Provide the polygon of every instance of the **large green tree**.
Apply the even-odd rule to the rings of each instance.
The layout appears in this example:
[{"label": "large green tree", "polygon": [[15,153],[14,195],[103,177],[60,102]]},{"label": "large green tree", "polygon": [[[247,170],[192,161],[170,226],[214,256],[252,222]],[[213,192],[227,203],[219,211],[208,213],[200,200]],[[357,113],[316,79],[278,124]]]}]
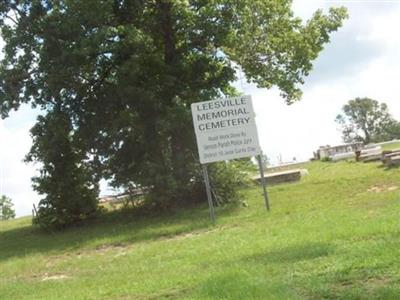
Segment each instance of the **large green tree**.
[{"label": "large green tree", "polygon": [[384,103],[380,103],[376,100],[368,98],[356,98],[349,101],[343,106],[342,110],[343,112],[336,117],[336,121],[341,127],[344,142],[363,142],[365,145],[373,142],[380,142],[390,140],[396,138],[400,138],[400,123],[394,119],[388,110],[388,106]]},{"label": "large green tree", "polygon": [[[290,0],[108,0],[3,0],[0,4],[1,33],[6,44],[0,68],[0,111],[3,118],[23,103],[29,103],[51,115],[56,108],[70,119],[73,149],[85,154],[81,161],[91,164],[96,178],[107,178],[116,186],[128,189],[143,187],[150,191],[152,202],[162,205],[193,200],[201,193],[199,167],[190,111],[190,103],[236,94],[232,85],[237,67],[241,68],[249,81],[256,83],[260,87],[278,86],[287,103],[299,100],[301,95],[300,86],[312,68],[312,63],[329,40],[330,33],[338,29],[346,15],[345,8],[332,8],[327,15],[318,10],[306,23],[292,14]],[[37,153],[35,160],[44,162],[48,156]],[[33,132],[35,144],[47,136],[38,136]]]}]

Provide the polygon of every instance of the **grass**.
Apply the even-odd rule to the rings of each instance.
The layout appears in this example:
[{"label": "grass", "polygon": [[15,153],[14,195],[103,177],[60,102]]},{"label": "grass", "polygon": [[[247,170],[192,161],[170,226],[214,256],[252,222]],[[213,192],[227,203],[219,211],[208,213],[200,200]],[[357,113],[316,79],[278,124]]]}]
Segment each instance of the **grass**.
[{"label": "grass", "polygon": [[375,163],[361,164],[350,162],[328,163],[314,162],[307,165],[310,174],[299,183],[273,186],[269,190],[272,211],[268,213],[264,209],[261,187],[243,191],[243,197],[249,206],[235,209],[217,208],[217,225],[209,225],[207,207],[196,210],[183,210],[175,213],[145,218],[138,218],[126,212],[112,214],[97,223],[55,234],[44,234],[31,227],[29,218],[0,222],[0,299],[269,299],[398,299],[400,294],[400,236],[399,209],[400,173],[398,169],[385,170]]},{"label": "grass", "polygon": [[382,144],[382,149],[385,150],[391,150],[400,149],[400,142],[394,142],[389,144],[383,145]]}]

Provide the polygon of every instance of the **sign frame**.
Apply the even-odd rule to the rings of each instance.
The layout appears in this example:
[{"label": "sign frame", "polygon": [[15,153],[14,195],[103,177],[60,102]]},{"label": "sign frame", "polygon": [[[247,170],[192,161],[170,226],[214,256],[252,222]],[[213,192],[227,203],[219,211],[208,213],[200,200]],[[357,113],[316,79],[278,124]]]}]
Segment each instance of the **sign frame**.
[{"label": "sign frame", "polygon": [[255,119],[255,115],[252,104],[252,100],[250,95],[217,99],[209,101],[191,103],[191,109],[198,150],[199,157],[202,167],[210,213],[210,218],[213,224],[216,220],[212,198],[211,187],[208,174],[207,165],[211,163],[215,162],[247,157],[256,157],[258,162],[266,209],[270,210],[268,196],[261,155],[262,154],[258,139],[258,134]]},{"label": "sign frame", "polygon": [[251,96],[240,96],[193,103],[191,107],[193,121],[196,137],[200,162],[202,164],[206,164],[214,162],[256,156],[261,153],[261,149],[259,145],[257,127],[256,127],[254,110],[252,105]]}]

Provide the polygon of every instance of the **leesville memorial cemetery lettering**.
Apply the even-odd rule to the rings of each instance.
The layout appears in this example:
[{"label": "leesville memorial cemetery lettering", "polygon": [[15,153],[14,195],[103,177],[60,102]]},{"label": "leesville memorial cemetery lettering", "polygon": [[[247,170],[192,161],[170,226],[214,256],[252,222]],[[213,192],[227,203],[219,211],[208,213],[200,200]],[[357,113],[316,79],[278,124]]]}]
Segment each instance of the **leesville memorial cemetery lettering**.
[{"label": "leesville memorial cemetery lettering", "polygon": [[202,164],[225,160],[255,156],[261,153],[255,121],[255,116],[252,104],[251,96],[242,96],[202,102],[193,103],[191,107],[197,142],[200,160]]}]

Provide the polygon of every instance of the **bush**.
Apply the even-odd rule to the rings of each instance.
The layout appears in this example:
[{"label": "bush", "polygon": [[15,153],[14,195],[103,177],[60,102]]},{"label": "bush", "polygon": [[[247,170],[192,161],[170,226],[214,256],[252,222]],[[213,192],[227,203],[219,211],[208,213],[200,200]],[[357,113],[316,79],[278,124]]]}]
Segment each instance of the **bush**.
[{"label": "bush", "polygon": [[[207,165],[210,182],[213,201],[218,206],[230,203],[237,203],[240,198],[239,190],[253,185],[250,175],[256,171],[257,167],[252,163],[250,159],[240,159],[227,162],[218,162]],[[143,204],[149,211],[166,210],[173,208],[183,207],[201,203],[206,203],[206,191],[203,174],[201,166],[198,165],[196,174],[191,181],[191,185],[186,187],[179,192],[177,186],[171,185],[172,179],[168,182],[169,188],[164,191],[151,190],[145,195]]]},{"label": "bush", "polygon": [[320,160],[323,162],[330,162],[333,160],[329,157],[324,157]]},{"label": "bush", "polygon": [[15,210],[12,208],[13,206],[11,199],[3,195],[0,198],[0,220],[5,220],[15,218]]},{"label": "bush", "polygon": [[220,162],[212,164],[209,167],[210,181],[213,193],[213,196],[217,205],[236,202],[239,200],[239,190],[252,185],[252,183],[250,175],[257,170],[256,166],[252,163],[250,159],[240,159],[227,162]]}]

